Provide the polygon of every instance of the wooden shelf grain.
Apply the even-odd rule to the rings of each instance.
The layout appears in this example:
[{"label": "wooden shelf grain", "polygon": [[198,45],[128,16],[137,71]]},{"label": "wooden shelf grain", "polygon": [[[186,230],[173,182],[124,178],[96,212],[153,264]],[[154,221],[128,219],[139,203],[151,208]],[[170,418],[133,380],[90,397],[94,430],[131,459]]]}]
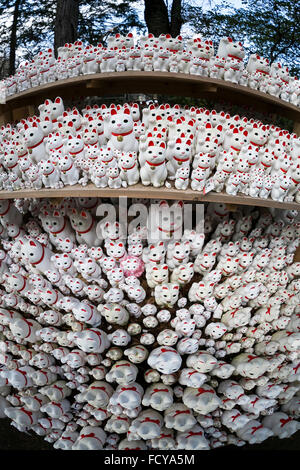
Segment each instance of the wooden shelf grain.
[{"label": "wooden shelf grain", "polygon": [[27,189],[16,191],[0,191],[0,199],[37,198],[53,198],[76,197],[89,197],[110,198],[121,197],[136,198],[155,199],[178,200],[200,202],[222,202],[228,204],[257,206],[258,207],[266,207],[284,209],[295,209],[300,211],[300,204],[293,202],[279,202],[268,199],[254,198],[242,195],[232,196],[225,193],[221,193],[211,192],[205,195],[199,192],[190,189],[184,190],[178,190],[174,187],[170,188],[163,187],[157,188],[142,185],[141,183],[125,188],[116,189],[106,188],[101,189],[96,187],[91,183],[84,187],[80,185],[67,186],[61,189],[44,189],[39,190]]},{"label": "wooden shelf grain", "polygon": [[26,90],[8,97],[5,104],[0,104],[0,112],[6,122],[16,109],[39,104],[46,98],[53,98],[57,96],[68,97],[118,95],[125,93],[150,93],[180,96],[200,97],[227,100],[235,104],[242,104],[253,107],[258,110],[270,114],[279,114],[300,123],[300,108],[271,95],[223,80],[189,74],[164,72],[127,71],[125,72],[101,73],[85,75],[53,82]]}]

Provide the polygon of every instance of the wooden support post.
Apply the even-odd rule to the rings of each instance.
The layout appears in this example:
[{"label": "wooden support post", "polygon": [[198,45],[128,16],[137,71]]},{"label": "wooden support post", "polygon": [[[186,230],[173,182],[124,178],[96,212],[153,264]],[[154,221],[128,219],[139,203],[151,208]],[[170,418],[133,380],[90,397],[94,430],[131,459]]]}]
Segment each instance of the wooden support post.
[{"label": "wooden support post", "polygon": [[233,204],[225,203],[227,204],[225,204],[228,211],[231,212],[236,212],[238,208],[237,205]]},{"label": "wooden support post", "polygon": [[300,246],[298,246],[297,250],[296,250],[294,258],[294,262],[300,262]]},{"label": "wooden support post", "polygon": [[293,131],[296,135],[297,133],[297,136],[300,136],[300,121],[296,122],[294,122],[294,126]]},{"label": "wooden support post", "polygon": [[8,122],[12,122],[13,120],[13,114],[11,109],[9,108],[8,108],[2,113],[1,118],[1,125],[3,124],[7,124]]},{"label": "wooden support post", "polygon": [[19,121],[24,118],[26,118],[35,114],[35,109],[34,105],[30,104],[31,105],[24,106],[19,108],[15,108],[12,113],[13,119],[15,121]]}]

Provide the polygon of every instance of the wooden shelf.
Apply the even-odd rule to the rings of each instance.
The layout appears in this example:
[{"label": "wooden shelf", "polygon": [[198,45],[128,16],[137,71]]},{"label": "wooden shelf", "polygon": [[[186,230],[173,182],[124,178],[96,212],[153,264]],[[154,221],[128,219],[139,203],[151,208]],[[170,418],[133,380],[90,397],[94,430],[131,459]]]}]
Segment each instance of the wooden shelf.
[{"label": "wooden shelf", "polygon": [[0,199],[37,198],[53,198],[76,197],[91,197],[108,198],[123,197],[134,198],[157,199],[176,200],[206,202],[221,202],[229,204],[246,205],[284,209],[295,209],[300,211],[300,204],[293,202],[279,202],[268,199],[254,198],[242,195],[232,196],[225,193],[219,193],[211,192],[206,195],[202,194],[190,189],[184,190],[178,190],[175,188],[155,188],[151,186],[145,186],[140,183],[126,188],[116,189],[106,188],[100,189],[91,184],[84,187],[80,185],[68,186],[61,189],[43,189],[39,190],[27,189],[16,191],[0,191]]},{"label": "wooden shelf", "polygon": [[259,111],[270,114],[279,114],[300,123],[300,108],[271,95],[223,80],[187,74],[166,72],[127,71],[128,72],[102,73],[83,75],[77,77],[53,82],[26,90],[8,97],[5,104],[0,105],[0,113],[4,118],[4,122],[20,118],[18,112],[15,116],[12,112],[18,109],[39,104],[46,98],[53,98],[57,96],[76,98],[80,96],[96,96],[119,95],[125,93],[150,93],[180,96],[200,97],[218,99],[236,104],[241,104],[254,107]]},{"label": "wooden shelf", "polygon": [[[127,71],[127,72],[102,73],[80,76],[35,87],[8,97],[6,103],[0,105],[0,121],[4,123],[20,119],[34,114],[35,110],[34,106],[40,104],[47,98],[51,99],[60,96],[64,99],[85,96],[110,96],[128,93],[148,93],[177,96],[202,97],[209,99],[228,101],[234,104],[242,104],[272,115],[277,114],[284,116],[294,121],[294,130],[299,136],[300,132],[300,108],[265,93],[244,86],[236,85],[227,81],[187,74],[164,72]],[[175,189],[149,187],[138,184],[125,189],[96,188],[92,183],[84,187],[77,185],[65,187],[59,190],[52,189],[9,191],[0,191],[0,199],[33,198],[93,197],[110,198],[124,196],[151,199],[159,199],[210,202],[224,202],[229,204],[246,205],[300,210],[300,204],[293,202],[279,202],[268,199],[252,198],[244,195],[232,196],[225,193],[211,193],[204,195],[190,189],[183,191]]]}]

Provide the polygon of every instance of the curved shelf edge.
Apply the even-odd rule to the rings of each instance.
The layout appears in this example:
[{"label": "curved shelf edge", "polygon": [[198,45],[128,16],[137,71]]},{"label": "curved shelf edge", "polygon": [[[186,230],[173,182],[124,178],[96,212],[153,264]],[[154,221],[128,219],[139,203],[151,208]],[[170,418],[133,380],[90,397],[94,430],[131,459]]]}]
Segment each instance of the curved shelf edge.
[{"label": "curved shelf edge", "polygon": [[73,94],[78,97],[78,92],[86,96],[127,93],[143,93],[172,94],[184,96],[204,96],[208,98],[220,92],[220,98],[225,99],[229,97],[240,103],[244,103],[248,105],[255,100],[255,107],[260,101],[268,112],[278,112],[290,118],[300,122],[300,109],[292,104],[268,94],[246,86],[238,85],[228,81],[189,74],[165,72],[127,71],[123,72],[100,73],[85,75],[57,81],[31,88],[8,97],[5,104],[1,104],[0,108],[2,112],[27,105],[35,98],[40,100],[61,94]]},{"label": "curved shelf edge", "polygon": [[139,183],[139,184],[125,188],[116,189],[108,188],[98,188],[91,184],[83,187],[80,185],[68,186],[61,189],[43,189],[39,190],[27,189],[16,191],[0,191],[0,199],[46,198],[83,197],[92,197],[109,198],[122,197],[135,198],[156,199],[177,200],[199,202],[220,202],[232,205],[247,205],[283,209],[296,210],[300,211],[300,204],[293,202],[280,202],[269,199],[254,198],[243,195],[232,196],[225,193],[221,193],[211,192],[205,195],[191,189],[183,190],[178,190],[175,188],[157,188],[145,186]]}]

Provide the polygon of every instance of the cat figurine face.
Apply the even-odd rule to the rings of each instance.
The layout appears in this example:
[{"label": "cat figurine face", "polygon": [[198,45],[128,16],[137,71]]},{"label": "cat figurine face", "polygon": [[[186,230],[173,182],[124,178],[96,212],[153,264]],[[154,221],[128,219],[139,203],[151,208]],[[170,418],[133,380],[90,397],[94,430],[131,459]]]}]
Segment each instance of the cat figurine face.
[{"label": "cat figurine face", "polygon": [[147,218],[148,240],[149,242],[156,243],[160,241],[166,241],[171,239],[175,240],[179,240],[181,237],[183,218],[183,202],[180,201],[175,203],[170,206],[166,201],[161,201],[158,205],[154,204],[150,206],[148,220]]}]

